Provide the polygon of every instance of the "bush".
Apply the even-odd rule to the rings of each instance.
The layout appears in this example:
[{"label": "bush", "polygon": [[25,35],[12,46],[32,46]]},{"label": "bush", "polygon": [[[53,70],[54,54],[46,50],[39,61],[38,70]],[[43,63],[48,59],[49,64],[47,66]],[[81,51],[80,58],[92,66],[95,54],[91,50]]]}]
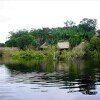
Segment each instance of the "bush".
[{"label": "bush", "polygon": [[46,51],[44,51],[44,53],[46,57],[47,60],[54,60],[55,61],[59,56],[59,51],[57,51],[55,46],[53,46],[49,45]]},{"label": "bush", "polygon": [[100,58],[100,37],[98,36],[93,36],[90,41],[91,42],[87,44],[85,48],[86,56],[88,57],[90,57],[93,58],[91,57],[96,58]]},{"label": "bush", "polygon": [[24,59],[28,60],[33,59],[38,60],[42,60],[46,57],[45,56],[43,53],[34,51],[19,51],[21,52],[17,52],[13,54],[13,58],[18,59]]}]

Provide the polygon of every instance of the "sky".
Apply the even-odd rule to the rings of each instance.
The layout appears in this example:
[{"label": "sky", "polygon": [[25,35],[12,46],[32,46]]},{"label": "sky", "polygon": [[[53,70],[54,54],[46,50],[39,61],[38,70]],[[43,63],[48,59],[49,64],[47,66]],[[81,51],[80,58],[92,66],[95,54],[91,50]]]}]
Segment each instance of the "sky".
[{"label": "sky", "polygon": [[26,29],[30,30],[32,28],[36,28],[50,27],[48,28],[57,27],[63,27],[65,22],[68,20],[73,20],[77,24],[84,18],[89,18],[96,19],[98,20],[98,24],[97,27],[100,28],[100,16],[99,12],[100,8],[100,1],[98,0],[0,0],[0,43],[4,43],[8,38],[10,30],[11,31],[16,31],[22,29]]}]

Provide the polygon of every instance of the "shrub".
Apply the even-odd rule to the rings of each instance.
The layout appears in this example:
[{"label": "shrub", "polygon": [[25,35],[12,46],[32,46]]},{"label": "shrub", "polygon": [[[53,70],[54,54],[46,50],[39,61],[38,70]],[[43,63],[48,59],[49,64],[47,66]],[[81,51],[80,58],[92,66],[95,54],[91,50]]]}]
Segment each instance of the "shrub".
[{"label": "shrub", "polygon": [[18,59],[24,59],[28,60],[33,59],[38,60],[42,60],[46,57],[45,56],[44,54],[40,52],[32,51],[26,50],[28,51],[23,51],[17,52],[13,54],[13,58]]},{"label": "shrub", "polygon": [[86,55],[87,57],[96,58],[100,58],[100,37],[95,35],[95,36],[92,37],[90,41],[91,42],[87,44],[85,48]]}]

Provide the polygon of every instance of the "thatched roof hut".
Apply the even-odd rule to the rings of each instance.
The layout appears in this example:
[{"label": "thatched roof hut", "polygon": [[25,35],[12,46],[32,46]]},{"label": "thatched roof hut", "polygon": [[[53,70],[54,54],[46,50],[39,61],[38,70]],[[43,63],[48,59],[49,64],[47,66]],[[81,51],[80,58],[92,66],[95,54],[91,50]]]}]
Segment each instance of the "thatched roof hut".
[{"label": "thatched roof hut", "polygon": [[47,43],[46,42],[40,46],[41,51],[42,50],[47,49]]},{"label": "thatched roof hut", "polygon": [[57,46],[59,50],[65,50],[69,49],[69,42],[58,42]]}]

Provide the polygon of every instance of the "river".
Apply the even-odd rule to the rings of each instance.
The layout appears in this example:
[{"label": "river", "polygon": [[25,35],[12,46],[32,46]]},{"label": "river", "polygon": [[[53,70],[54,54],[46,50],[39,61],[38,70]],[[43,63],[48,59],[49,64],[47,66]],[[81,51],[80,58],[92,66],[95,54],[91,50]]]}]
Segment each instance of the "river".
[{"label": "river", "polygon": [[91,60],[87,60],[63,62],[53,62],[47,61],[49,62],[44,62],[38,63],[40,62],[32,63],[31,62],[25,63],[13,63],[8,61],[4,61],[0,59],[0,100],[100,100],[100,62],[98,61]]}]

